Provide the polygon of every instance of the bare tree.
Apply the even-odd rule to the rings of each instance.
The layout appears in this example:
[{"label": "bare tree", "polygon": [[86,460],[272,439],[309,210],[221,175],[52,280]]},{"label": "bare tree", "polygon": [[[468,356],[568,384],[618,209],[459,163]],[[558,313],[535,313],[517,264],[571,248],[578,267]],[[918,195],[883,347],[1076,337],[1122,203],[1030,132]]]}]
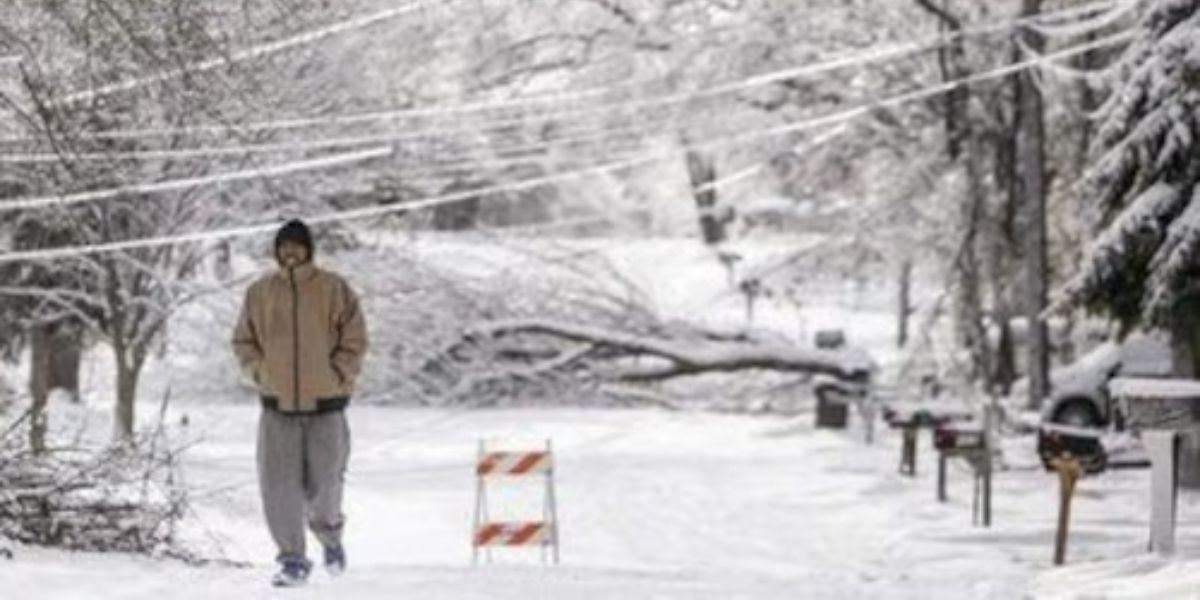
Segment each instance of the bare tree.
[{"label": "bare tree", "polygon": [[[17,25],[0,29],[7,42],[25,51],[22,67],[24,98],[4,97],[9,108],[19,114],[30,139],[25,149],[52,153],[57,159],[22,173],[27,189],[53,197],[81,191],[108,190],[87,201],[23,212],[22,222],[43,226],[53,222],[59,235],[34,241],[27,249],[77,244],[97,244],[202,230],[230,221],[229,208],[197,188],[151,196],[121,190],[129,184],[148,180],[196,177],[222,165],[185,159],[143,163],[128,157],[156,142],[122,138],[108,134],[138,127],[180,128],[198,115],[220,115],[227,107],[232,76],[207,81],[201,77],[174,77],[146,89],[63,100],[72,84],[95,90],[117,80],[193,62],[222,48],[205,25],[215,14],[191,3],[173,1],[150,10],[138,3],[121,0],[97,0],[76,6],[24,3],[8,9],[22,18],[9,21]],[[22,299],[78,323],[113,349],[116,367],[114,435],[117,439],[132,440],[138,380],[152,349],[160,340],[172,312],[201,291],[189,282],[209,251],[196,243],[70,257],[16,267],[41,274],[45,285],[19,280],[3,287],[5,297]],[[161,140],[166,148],[178,148],[190,142],[181,133]],[[35,380],[47,364],[38,360]]]}]

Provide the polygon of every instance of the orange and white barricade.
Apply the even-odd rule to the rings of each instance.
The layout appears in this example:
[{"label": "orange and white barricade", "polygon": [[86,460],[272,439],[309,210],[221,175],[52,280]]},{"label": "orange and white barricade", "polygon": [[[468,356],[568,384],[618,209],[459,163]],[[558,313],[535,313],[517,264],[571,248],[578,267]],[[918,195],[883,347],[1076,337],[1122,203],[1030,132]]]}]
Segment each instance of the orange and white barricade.
[{"label": "orange and white barricade", "polygon": [[[473,562],[477,564],[480,548],[484,548],[490,563],[492,547],[521,547],[540,546],[544,562],[547,558],[547,549],[551,550],[554,563],[559,562],[559,545],[554,483],[554,462],[551,444],[548,439],[544,451],[488,451],[481,440],[475,469],[477,482],[476,504],[472,537]],[[494,522],[489,520],[487,485],[489,480],[501,478],[531,478],[541,476],[544,481],[543,514],[540,521]]]}]

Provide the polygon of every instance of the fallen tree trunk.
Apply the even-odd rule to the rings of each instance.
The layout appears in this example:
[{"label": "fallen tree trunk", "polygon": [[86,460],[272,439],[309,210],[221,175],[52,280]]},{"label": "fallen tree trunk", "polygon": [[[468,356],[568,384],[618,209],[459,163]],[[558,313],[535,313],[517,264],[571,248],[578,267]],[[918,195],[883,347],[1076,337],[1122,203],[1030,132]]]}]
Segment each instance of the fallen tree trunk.
[{"label": "fallen tree trunk", "polygon": [[[761,369],[815,374],[819,373],[847,379],[858,379],[873,368],[869,356],[852,350],[836,351],[798,348],[777,343],[764,343],[746,339],[717,339],[711,336],[696,336],[689,338],[656,337],[651,334],[628,333],[583,325],[545,320],[529,319],[490,322],[475,329],[471,335],[499,338],[524,334],[544,335],[588,345],[611,360],[633,357],[649,357],[661,360],[659,364],[645,366],[616,364],[607,374],[614,380],[625,382],[660,381],[676,377],[706,373]],[[590,353],[577,353],[580,360]]]},{"label": "fallen tree trunk", "polygon": [[687,329],[628,332],[610,328],[544,319],[514,319],[488,322],[471,329],[457,342],[440,354],[461,360],[465,356],[488,355],[492,364],[487,369],[463,370],[470,373],[456,386],[459,393],[482,381],[516,377],[527,378],[567,373],[602,384],[632,384],[661,382],[680,377],[714,373],[729,373],[751,370],[766,370],[804,374],[826,374],[840,379],[863,381],[870,378],[874,365],[869,356],[858,350],[834,350],[804,349],[778,342],[764,342],[742,337],[723,336]]}]

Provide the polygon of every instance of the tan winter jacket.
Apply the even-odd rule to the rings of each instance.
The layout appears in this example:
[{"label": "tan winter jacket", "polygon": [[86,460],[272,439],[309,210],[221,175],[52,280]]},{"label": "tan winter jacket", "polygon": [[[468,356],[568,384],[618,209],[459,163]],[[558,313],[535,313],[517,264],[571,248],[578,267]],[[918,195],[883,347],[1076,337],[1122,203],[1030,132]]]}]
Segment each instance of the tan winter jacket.
[{"label": "tan winter jacket", "polygon": [[290,270],[282,269],[261,278],[248,289],[233,338],[233,347],[244,372],[255,381],[263,397],[264,404],[285,412],[322,412],[344,408],[353,392],[367,345],[366,327],[356,294],[340,276],[307,263]]}]

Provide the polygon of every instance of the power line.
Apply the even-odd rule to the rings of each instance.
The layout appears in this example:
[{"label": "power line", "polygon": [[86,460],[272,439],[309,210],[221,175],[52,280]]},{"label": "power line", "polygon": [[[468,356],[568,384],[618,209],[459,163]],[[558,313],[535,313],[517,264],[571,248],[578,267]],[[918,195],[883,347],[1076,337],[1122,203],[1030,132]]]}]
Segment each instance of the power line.
[{"label": "power line", "polygon": [[[38,152],[0,154],[0,164],[24,164],[57,163],[67,161],[90,161],[109,162],[127,160],[173,160],[297,152],[379,144],[392,142],[429,141],[443,130],[424,130],[414,133],[393,133],[265,143],[255,143],[226,146],[216,146],[162,150],[144,150],[70,153]],[[635,129],[645,130],[645,126],[638,122],[619,127],[595,126],[581,127],[581,132],[618,132]],[[591,140],[600,137],[594,133],[577,138],[564,136],[545,140],[547,145],[561,141]],[[483,134],[485,130],[470,129],[464,126],[445,131],[450,133]],[[531,147],[516,148],[489,146],[491,150],[504,151],[526,149]],[[511,124],[529,124],[524,118],[513,118]],[[501,129],[505,123],[495,122],[489,124],[490,128]],[[547,118],[531,122],[550,122]],[[637,85],[626,82],[617,86]],[[0,143],[19,141],[11,139]]]},{"label": "power line", "polygon": [[[666,106],[729,94],[793,78],[918,54],[950,44],[964,38],[1009,30],[1017,26],[1037,23],[1048,18],[1068,18],[1087,15],[1114,5],[1115,0],[1099,0],[1087,4],[1062,10],[1000,21],[974,28],[968,28],[915,41],[853,51],[807,65],[760,74],[700,90],[561,110],[557,113],[540,117],[544,121],[575,114],[586,114],[650,106]],[[505,100],[468,103],[439,107],[411,108],[344,115],[265,121],[234,126],[214,125],[86,133],[86,139],[134,139],[166,136],[237,132],[243,134],[266,131],[276,131],[326,126],[343,126],[412,118],[461,115],[543,104],[594,96],[605,92],[607,87],[585,92],[568,92]],[[527,122],[523,117],[497,121],[516,124]],[[444,130],[425,129],[413,135],[426,135]],[[462,131],[461,127],[450,131]]]},{"label": "power line", "polygon": [[1144,0],[1117,0],[1111,10],[1099,14],[1092,18],[1076,23],[1064,25],[1042,24],[1031,24],[1029,28],[1046,37],[1066,38],[1077,37],[1098,31],[1120,22],[1122,18],[1137,10]]},{"label": "power line", "polygon": [[[273,173],[288,173],[298,171],[285,165],[284,167],[271,167],[224,176],[218,175],[184,180],[180,180],[86,192],[65,197],[50,197],[15,200],[0,204],[0,212],[27,208],[92,201],[132,193],[145,193],[203,185],[212,182],[245,179],[243,173],[256,174],[259,178],[263,172],[269,176]],[[936,92],[945,86],[956,87],[963,84],[959,82],[951,82],[917,91],[912,93],[921,94],[931,89]],[[308,165],[314,161],[301,161],[301,170],[312,170]],[[1090,45],[1072,47],[1070,51],[1079,52],[1081,47],[1086,50]],[[786,132],[796,124],[783,125],[782,131]],[[495,161],[505,164],[523,161],[519,159],[515,161]],[[1010,69],[1027,63],[1018,63],[1004,68]],[[868,104],[865,109],[877,109],[876,105]],[[759,132],[751,132],[744,135],[759,136]],[[318,163],[327,163],[328,159],[317,159]],[[466,164],[481,164],[474,161],[466,161]],[[372,153],[382,151],[377,149],[367,152]],[[861,107],[854,110],[865,110]]]},{"label": "power line", "polygon": [[[695,144],[692,148],[709,148],[807,130],[845,122],[870,114],[876,110],[897,106],[949,92],[961,86],[1004,77],[1056,60],[1070,57],[1099,48],[1119,44],[1134,38],[1134,33],[1124,32],[995,69],[839,112],[778,127],[718,138]],[[308,218],[309,223],[319,224],[375,217],[398,212],[407,212],[464,201],[484,195],[523,190],[597,174],[605,174],[674,157],[676,153],[656,152],[630,159],[625,159],[581,169],[538,177],[506,184],[439,196],[409,203],[336,211]],[[179,235],[163,236],[100,244],[72,246],[0,254],[0,264],[20,261],[50,260],[80,255],[240,237],[270,231],[277,227],[277,222]]]},{"label": "power line", "polygon": [[389,146],[266,167],[221,174],[210,175],[82,192],[60,196],[50,196],[8,200],[0,200],[0,213],[48,207],[63,207],[76,204],[110,199],[125,195],[145,195],[159,192],[198,187],[215,184],[283,176],[296,173],[330,168],[391,155],[393,151]]},{"label": "power line", "polygon": [[[90,160],[103,161],[133,159],[179,159],[222,156],[238,156],[255,153],[269,153],[324,149],[423,139],[438,131],[427,129],[416,133],[335,138],[324,140],[253,144],[232,147],[194,148],[171,150],[150,150],[112,153],[85,153],[68,156],[72,160]],[[661,98],[643,99],[574,111],[582,115],[609,110],[642,106],[665,106],[694,99],[698,96],[712,96],[775,80],[779,74],[765,74],[703,91],[697,94],[678,94]],[[801,67],[811,73],[838,68],[848,61],[870,62],[888,58],[890,52],[900,47],[911,49],[937,42],[936,46],[956,36],[937,36],[928,40],[885,49],[880,55],[858,52],[842,58]],[[62,161],[64,157],[51,153],[0,156],[0,163],[49,163]],[[1076,16],[1094,11],[1096,5],[1109,4],[1111,0],[1062,11],[1037,15],[1043,19],[1052,16]],[[975,30],[965,30],[954,35],[967,35],[974,32],[989,31],[997,27],[1009,28],[1020,20]],[[540,122],[546,122],[560,115],[553,115],[542,118]],[[525,119],[517,118],[512,122],[526,124]],[[471,131],[459,127],[455,132]],[[794,69],[781,73],[796,73]],[[597,139],[588,135],[585,139]],[[1118,4],[1117,11],[1123,10]]]},{"label": "power line", "polygon": [[485,235],[497,235],[505,237],[542,232],[584,225],[608,223],[612,222],[612,217],[618,215],[646,213],[648,209],[644,207],[635,207],[601,215],[592,215],[525,224],[479,228],[478,232]]},{"label": "power line", "polygon": [[49,104],[53,106],[74,104],[96,98],[132,90],[149,85],[209,71],[244,61],[274,54],[299,46],[310,44],[328,37],[363,28],[410,13],[422,7],[426,2],[415,0],[401,6],[379,11],[370,15],[350,19],[279,40],[260,44],[236,51],[227,56],[216,57],[149,76],[132,79],[65,95],[52,100]]},{"label": "power line", "polygon": [[[543,163],[551,157],[539,152],[549,150],[562,150],[572,148],[597,152],[628,153],[638,148],[644,138],[633,134],[663,133],[643,131],[640,126],[602,130],[586,136],[561,138],[522,145],[515,145],[493,148],[501,157],[489,160],[469,157],[469,152],[461,156],[433,160],[415,167],[404,166],[402,158],[397,160],[397,169],[402,171],[404,180],[409,182],[438,180],[456,176],[468,167],[475,171],[482,171],[490,169],[503,169]],[[202,184],[223,182],[229,179],[217,174],[205,179]],[[192,186],[185,182],[179,183],[172,181],[166,183],[173,189]],[[104,195],[115,196],[128,190],[117,189],[104,191]],[[83,198],[73,197],[74,202],[101,199],[94,197]],[[5,211],[5,200],[0,200],[0,213]],[[34,201],[46,201],[51,204],[48,199],[40,198]]]},{"label": "power line", "polygon": [[[749,178],[755,175],[767,166],[766,161],[760,161],[737,172],[692,188],[693,193],[697,193],[710,190],[719,189]],[[814,139],[792,149],[792,154],[797,154],[801,151],[812,151],[846,132],[847,128],[844,123],[835,127],[831,127],[829,131]]]},{"label": "power line", "polygon": [[[1007,76],[1051,60],[1072,56],[1098,48],[1126,41],[1132,37],[1133,33],[1121,33],[1067,49],[939,85],[907,93],[822,117],[802,121],[782,126],[722,137],[691,145],[692,149],[708,149],[837,124],[870,114],[875,111],[946,93],[964,85]],[[518,191],[580,176],[611,172],[658,161],[676,154],[659,152],[630,159],[622,160],[565,173],[551,175],[499,186],[491,189],[475,190],[417,201],[398,206],[378,206],[331,213],[310,219],[314,224],[379,216],[390,212],[421,209],[461,201],[487,193]]]},{"label": "power line", "polygon": [[[724,137],[698,144],[693,147],[704,148],[798,131],[843,122],[885,107],[896,106],[949,91],[965,84],[1005,76],[1042,63],[1124,41],[1133,34],[1122,33],[1053,53],[966,78],[911,92],[882,101],[870,103],[834,114],[777,127]],[[51,197],[11,200],[0,205],[0,211],[33,208],[52,205],[84,202],[113,197],[118,195],[189,187],[215,182],[261,177],[313,169],[315,165],[341,164],[348,160],[363,160],[389,154],[390,148],[380,148],[366,152],[308,161],[226,175],[221,175],[88,192],[64,197]],[[478,189],[467,196],[483,193]],[[414,205],[404,205],[411,209]]]},{"label": "power line", "polygon": [[[23,164],[56,163],[66,161],[97,161],[106,162],[128,160],[171,160],[298,152],[409,141],[429,141],[430,135],[382,134],[372,135],[243,145],[239,146],[105,152],[92,152],[60,154],[51,152],[16,154],[0,154],[0,164]],[[603,126],[581,128],[577,138],[573,131],[571,136],[551,137],[536,143],[492,146],[487,148],[499,152],[516,152],[584,141],[602,140],[612,135],[635,131],[647,131],[642,123],[633,123],[616,127]]]},{"label": "power line", "polygon": [[[533,233],[595,223],[611,222],[614,215],[645,214],[651,210],[643,205],[597,215],[583,216],[574,218],[518,225],[484,228],[478,229],[483,233]],[[710,190],[723,188],[754,176],[767,166],[765,161],[760,161],[724,177],[690,188],[693,194]],[[845,132],[847,128],[844,124],[833,128],[817,138],[801,145],[803,150],[808,151],[825,144]]]}]

